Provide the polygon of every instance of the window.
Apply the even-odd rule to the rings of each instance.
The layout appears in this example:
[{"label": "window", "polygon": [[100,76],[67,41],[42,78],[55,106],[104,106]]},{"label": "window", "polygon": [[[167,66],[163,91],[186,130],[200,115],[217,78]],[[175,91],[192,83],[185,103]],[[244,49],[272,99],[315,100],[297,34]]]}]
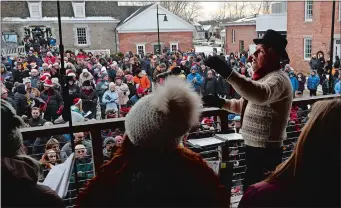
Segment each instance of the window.
[{"label": "window", "polygon": [[306,0],[305,3],[305,21],[312,21],[313,15],[313,0]]},{"label": "window", "polygon": [[304,59],[306,60],[310,60],[312,51],[312,38],[310,37],[305,37],[304,40]]},{"label": "window", "polygon": [[235,31],[236,30],[232,29],[232,43],[235,43]]},{"label": "window", "polygon": [[240,53],[244,52],[245,48],[244,47],[244,40],[240,40],[239,43],[239,51]]},{"label": "window", "polygon": [[42,11],[41,2],[28,2],[29,9],[30,13],[30,17],[33,18],[37,19],[38,18],[42,18]]},{"label": "window", "polygon": [[136,46],[137,50],[137,54],[143,54],[144,56],[145,52],[145,44],[137,44]]},{"label": "window", "polygon": [[73,9],[75,18],[84,18],[85,16],[85,2],[72,2]]},{"label": "window", "polygon": [[177,51],[178,49],[178,43],[174,42],[175,43],[170,43],[171,52],[172,51]]},{"label": "window", "polygon": [[73,27],[75,38],[75,46],[90,46],[91,44],[90,39],[91,41],[90,34],[90,29],[88,25],[84,24],[77,24]]}]

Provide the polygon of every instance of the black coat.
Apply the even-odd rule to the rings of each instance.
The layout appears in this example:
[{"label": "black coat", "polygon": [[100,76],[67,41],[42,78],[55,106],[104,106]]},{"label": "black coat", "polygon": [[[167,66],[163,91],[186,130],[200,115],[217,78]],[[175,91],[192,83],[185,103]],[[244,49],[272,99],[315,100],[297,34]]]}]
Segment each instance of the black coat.
[{"label": "black coat", "polygon": [[79,98],[80,92],[80,87],[74,83],[73,85],[69,85],[69,95],[70,95],[72,99],[77,98]]},{"label": "black coat", "polygon": [[230,91],[230,87],[231,88],[229,84],[220,76],[217,79],[216,77],[218,84],[218,94],[221,95],[228,95]]},{"label": "black coat", "polygon": [[18,116],[26,115],[25,114],[29,106],[27,101],[26,94],[25,85],[21,84],[19,84],[16,88],[17,93],[16,91],[14,98],[15,108]]},{"label": "black coat", "polygon": [[80,97],[82,100],[82,106],[83,110],[85,113],[89,111],[89,110],[93,113],[97,112],[96,111],[98,97],[96,92],[97,91],[93,90],[88,94],[84,91],[82,90],[80,93]]},{"label": "black coat", "polygon": [[[57,112],[59,108],[59,107],[63,105],[63,100],[60,93],[54,90],[55,89],[49,89],[51,90],[46,90],[41,93],[41,97],[47,104],[47,109],[45,110],[52,112]],[[48,98],[50,97],[50,99]],[[49,99],[49,102],[48,100]]]},{"label": "black coat", "polygon": [[47,122],[46,120],[41,118],[35,119],[31,118],[28,123],[31,127],[35,127],[42,126],[45,125],[43,124]]},{"label": "black coat", "polygon": [[218,81],[213,77],[211,78],[205,78],[205,81],[204,81],[202,94],[205,96],[206,95],[213,95],[217,96],[219,93]]}]

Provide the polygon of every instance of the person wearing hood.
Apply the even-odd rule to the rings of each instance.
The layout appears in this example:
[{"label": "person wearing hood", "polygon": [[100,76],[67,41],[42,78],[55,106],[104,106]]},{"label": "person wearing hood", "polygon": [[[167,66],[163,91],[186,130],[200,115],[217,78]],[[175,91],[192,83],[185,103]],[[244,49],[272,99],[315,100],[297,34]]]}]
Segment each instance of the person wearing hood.
[{"label": "person wearing hood", "polygon": [[118,68],[119,70],[118,65],[116,61],[113,61],[113,62],[110,66],[108,70],[108,75],[111,82],[113,82],[115,79]]},{"label": "person wearing hood", "polygon": [[119,97],[119,105],[125,107],[129,99],[129,94],[130,94],[128,85],[125,83],[123,83],[122,79],[120,77],[116,77],[115,81],[116,87],[116,91]]},{"label": "person wearing hood", "polygon": [[26,113],[30,106],[29,107],[28,101],[26,95],[25,85],[23,84],[18,84],[18,86],[16,88],[16,92],[14,96],[15,110],[16,108],[17,115],[22,116],[22,115],[26,115]]},{"label": "person wearing hood", "polygon": [[308,78],[307,88],[308,88],[310,92],[310,96],[316,96],[317,88],[320,83],[320,79],[318,75],[317,75],[315,70],[313,71],[312,71],[310,76]]},{"label": "person wearing hood", "polygon": [[305,89],[306,78],[304,74],[302,72],[298,72],[297,74],[298,86],[298,91],[301,91],[303,93]]},{"label": "person wearing hood", "polygon": [[92,74],[87,70],[89,69],[83,69],[82,72],[79,77],[79,82],[80,86],[83,86],[83,84],[85,81],[89,81],[92,82],[94,78]]},{"label": "person wearing hood", "polygon": [[137,69],[136,71],[137,75],[135,76],[134,77],[134,82],[136,86],[136,88],[137,88],[141,87],[146,93],[150,88],[151,86],[149,78],[147,76],[145,71],[140,69]]},{"label": "person wearing hood", "polygon": [[83,108],[84,112],[88,112],[91,111],[91,114],[86,117],[89,119],[91,119],[96,118],[97,106],[98,97],[96,92],[90,80],[86,80],[85,82],[84,80],[82,87],[81,86],[80,98],[82,99],[83,103]]},{"label": "person wearing hood", "polygon": [[218,82],[213,75],[213,71],[211,70],[210,69],[207,73],[207,78],[205,78],[203,86],[202,95],[211,95],[218,96],[219,92]]},{"label": "person wearing hood", "polygon": [[48,121],[53,121],[57,119],[59,113],[60,115],[63,108],[63,100],[61,94],[57,91],[53,89],[53,85],[51,80],[47,79],[44,83],[44,89],[41,93],[41,98],[44,100],[45,104],[43,108],[42,109],[44,112],[44,119]]},{"label": "person wearing hood", "polygon": [[106,161],[111,159],[111,156],[114,151],[113,150],[114,146],[115,148],[115,141],[113,137],[109,137],[105,138],[105,139],[103,143],[103,154],[104,158],[102,158]]},{"label": "person wearing hood", "polygon": [[193,87],[195,91],[199,94],[200,94],[200,90],[202,83],[202,77],[197,72],[197,68],[196,66],[192,66],[191,71],[191,73],[187,75],[187,81],[192,84]]},{"label": "person wearing hood", "polygon": [[[165,85],[161,85],[151,94],[142,98],[131,110],[126,117],[125,124],[126,132],[122,146],[115,152],[114,156],[109,162],[102,166],[95,178],[89,182],[77,198],[77,206],[84,207],[142,207],[229,207],[230,195],[226,192],[226,188],[220,184],[218,177],[202,158],[202,157],[188,149],[180,146],[181,141],[190,129],[198,125],[201,112],[201,102],[200,98],[185,81],[172,75],[166,80]],[[146,128],[139,128],[146,125]]]},{"label": "person wearing hood", "polygon": [[124,57],[124,62],[122,64],[120,68],[125,71],[125,70],[129,70],[132,71],[132,64],[131,64],[129,59],[127,56],[125,59]]},{"label": "person wearing hood", "polygon": [[299,85],[298,81],[293,71],[290,71],[289,73],[289,77],[291,84],[293,92],[293,95],[295,95],[295,93],[298,89]]},{"label": "person wearing hood", "polygon": [[102,103],[106,105],[105,107],[105,111],[109,111],[107,110],[111,109],[117,112],[119,107],[119,97],[117,92],[116,91],[116,87],[115,83],[111,82],[109,85],[109,89],[105,92],[102,98]]},{"label": "person wearing hood", "polygon": [[107,74],[102,74],[101,76],[101,80],[97,83],[96,88],[96,92],[98,96],[100,102],[101,110],[101,118],[104,119],[105,117],[105,108],[106,104],[101,101],[104,99],[102,99],[105,92],[109,87],[108,76]]},{"label": "person wearing hood", "polygon": [[318,60],[316,55],[314,55],[316,54],[312,55],[311,60],[310,59],[309,64],[311,71],[313,71],[318,69]]},{"label": "person wearing hood", "polygon": [[[19,129],[23,124],[22,119],[16,115],[15,110],[5,101],[1,99],[1,157],[1,174],[2,182],[1,186],[3,191],[1,193],[1,206],[6,207],[65,207],[63,200],[52,190],[46,186],[37,184],[41,171],[39,162],[24,154],[22,136]],[[2,121],[6,117],[6,122]]]}]

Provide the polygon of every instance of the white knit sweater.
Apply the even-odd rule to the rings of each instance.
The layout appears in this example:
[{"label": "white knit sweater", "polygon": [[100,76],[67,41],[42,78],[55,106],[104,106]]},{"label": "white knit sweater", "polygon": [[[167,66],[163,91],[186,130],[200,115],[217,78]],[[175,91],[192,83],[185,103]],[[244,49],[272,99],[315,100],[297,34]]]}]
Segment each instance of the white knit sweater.
[{"label": "white knit sweater", "polygon": [[[277,70],[268,74],[262,78],[256,81],[250,79],[243,76],[238,73],[233,71],[227,80],[232,85],[236,92],[249,101],[246,107],[244,115],[241,133],[246,145],[254,147],[261,147],[265,148],[270,147],[274,148],[283,146],[283,141],[286,137],[286,128],[291,108],[293,96],[291,84],[287,75],[280,70]],[[224,108],[237,114],[241,114],[244,99],[242,98],[238,100],[226,100],[226,104]]]}]

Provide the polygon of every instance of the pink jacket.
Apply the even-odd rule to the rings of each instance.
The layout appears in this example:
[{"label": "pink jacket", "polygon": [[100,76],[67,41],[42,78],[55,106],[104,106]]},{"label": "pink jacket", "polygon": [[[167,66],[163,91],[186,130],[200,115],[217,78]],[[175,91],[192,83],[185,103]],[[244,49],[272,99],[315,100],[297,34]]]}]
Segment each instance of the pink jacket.
[{"label": "pink jacket", "polygon": [[120,86],[116,85],[116,92],[117,92],[119,97],[119,101],[120,105],[126,105],[126,104],[128,101],[129,100],[128,95],[130,94],[129,87],[126,85],[128,84],[122,83]]}]

